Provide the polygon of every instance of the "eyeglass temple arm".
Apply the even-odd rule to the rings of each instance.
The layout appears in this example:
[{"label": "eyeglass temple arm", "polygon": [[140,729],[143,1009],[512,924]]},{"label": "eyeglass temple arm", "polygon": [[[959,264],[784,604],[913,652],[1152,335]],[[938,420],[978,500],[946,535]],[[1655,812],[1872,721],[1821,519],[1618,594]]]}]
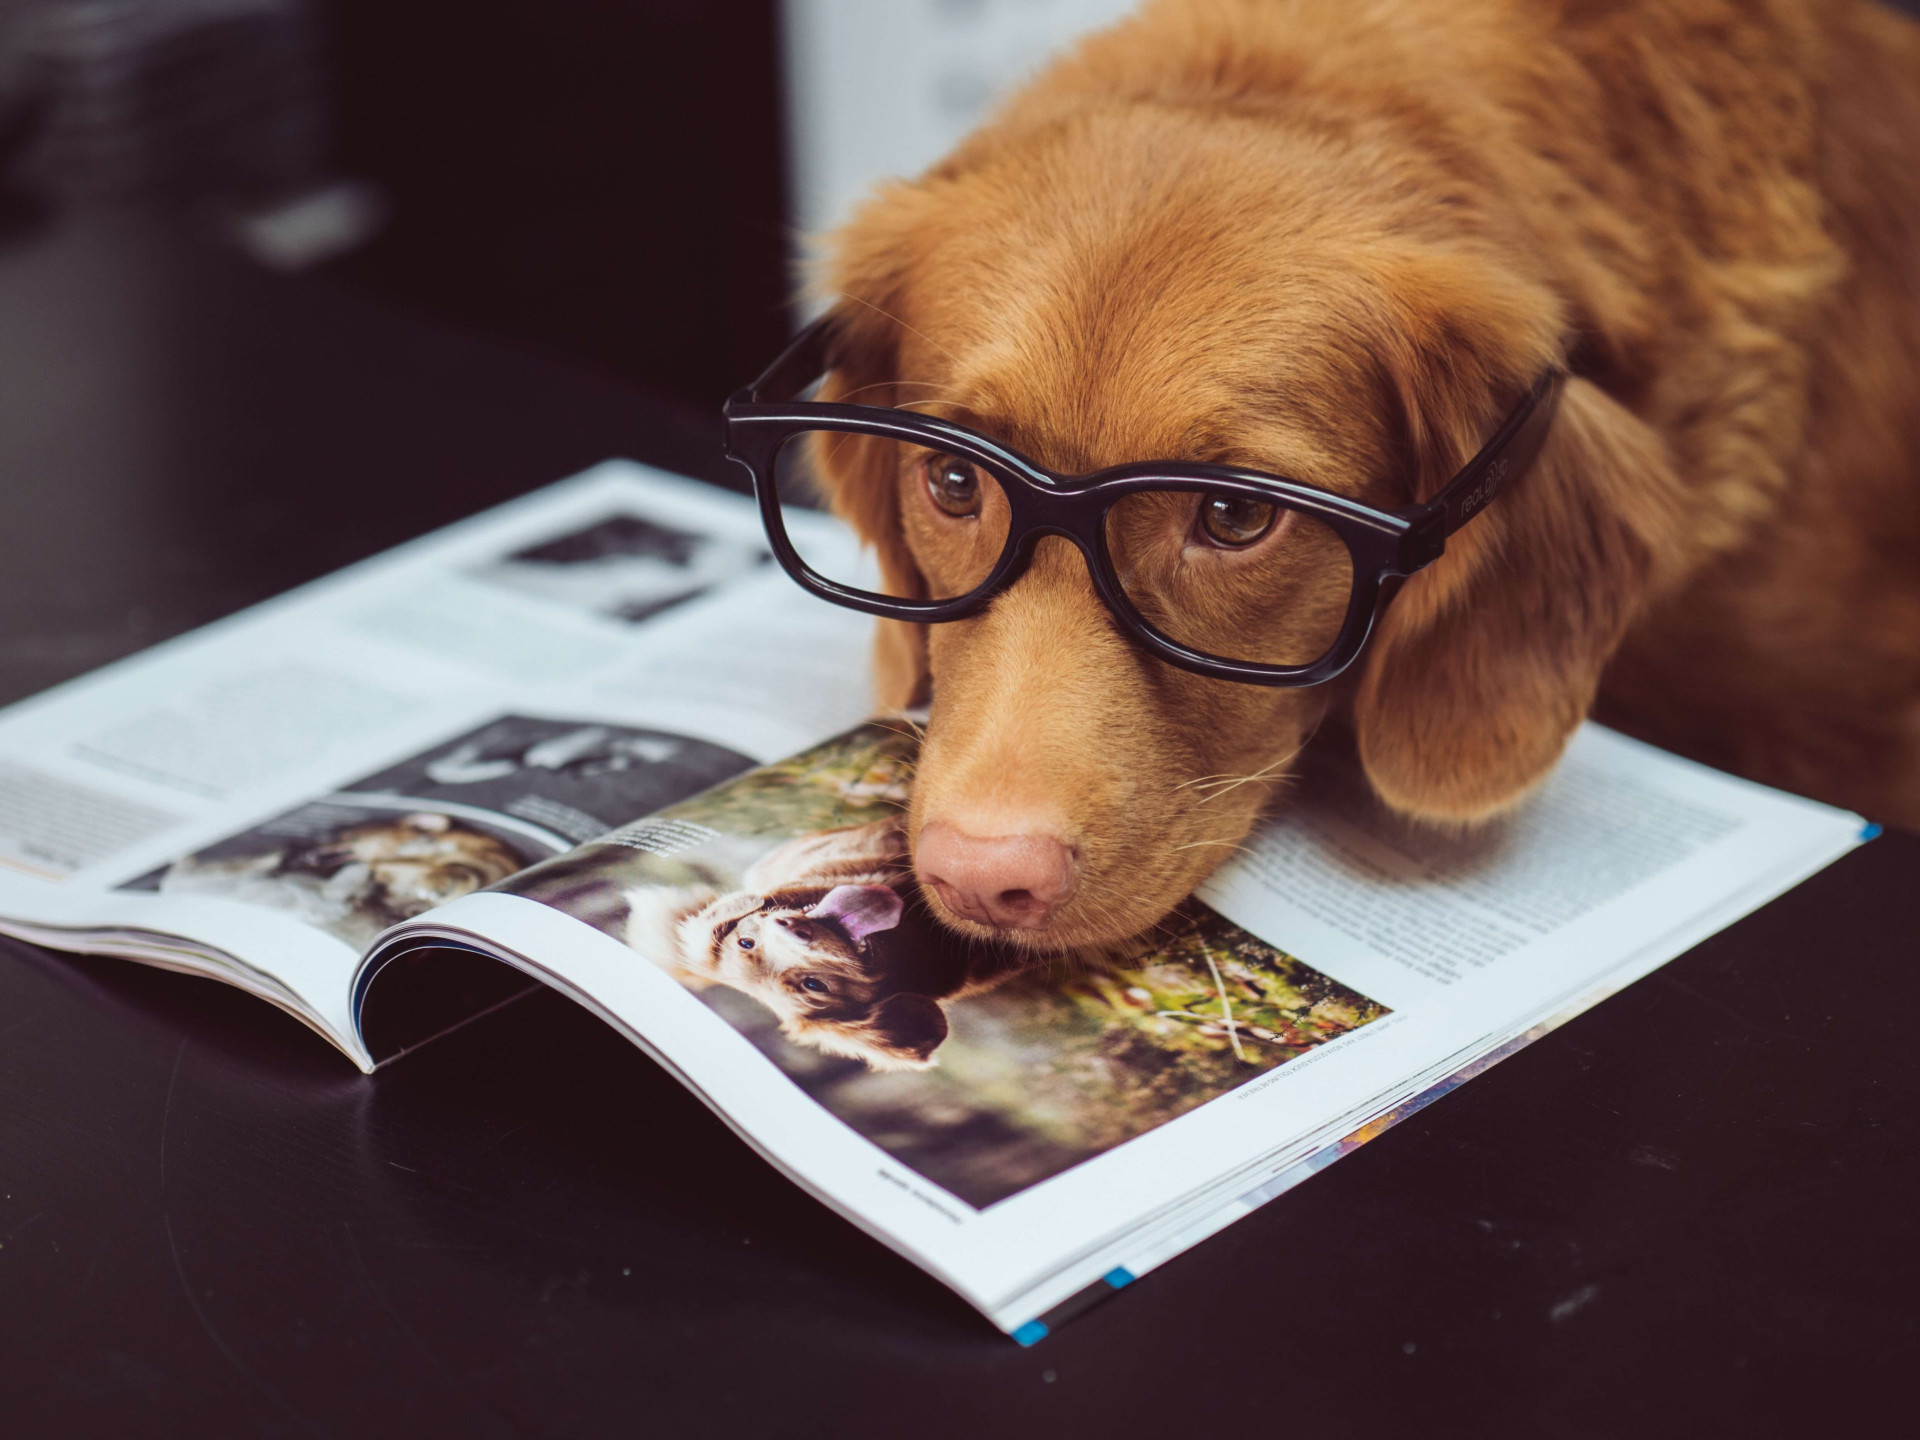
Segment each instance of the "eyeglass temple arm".
[{"label": "eyeglass temple arm", "polygon": [[794,399],[828,370],[831,344],[837,327],[832,316],[823,316],[806,326],[768,367],[748,388],[744,398],[750,403],[776,403]]},{"label": "eyeglass temple arm", "polygon": [[1454,534],[1530,468],[1545,444],[1565,382],[1566,372],[1556,367],[1543,375],[1479,452],[1423,507],[1428,513],[1441,515],[1438,539]]}]

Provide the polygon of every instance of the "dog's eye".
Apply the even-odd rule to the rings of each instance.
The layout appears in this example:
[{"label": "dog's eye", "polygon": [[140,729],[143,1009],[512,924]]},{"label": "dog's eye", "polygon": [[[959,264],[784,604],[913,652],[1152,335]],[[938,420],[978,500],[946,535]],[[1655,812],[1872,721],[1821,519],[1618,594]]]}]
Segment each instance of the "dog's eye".
[{"label": "dog's eye", "polygon": [[737,937],[737,943],[739,947],[744,950],[751,950],[755,948],[756,942],[752,937]]},{"label": "dog's eye", "polygon": [[959,518],[974,516],[979,513],[981,484],[976,466],[951,455],[934,455],[924,462],[923,469],[927,491],[936,506],[946,514]]},{"label": "dog's eye", "polygon": [[1277,512],[1276,506],[1248,497],[1221,493],[1202,497],[1199,515],[1200,526],[1207,539],[1216,545],[1229,548],[1241,548],[1257,542],[1272,528]]},{"label": "dog's eye", "polygon": [[816,978],[810,976],[802,979],[801,984],[803,989],[820,994],[826,994],[829,990],[827,984]]}]

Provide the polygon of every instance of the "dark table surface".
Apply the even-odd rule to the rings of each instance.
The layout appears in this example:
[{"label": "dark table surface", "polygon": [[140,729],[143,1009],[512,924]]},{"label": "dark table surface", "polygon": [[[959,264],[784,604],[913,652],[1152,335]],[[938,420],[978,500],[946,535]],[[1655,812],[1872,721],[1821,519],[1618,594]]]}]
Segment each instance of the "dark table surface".
[{"label": "dark table surface", "polygon": [[[1823,1435],[1913,1423],[1903,1383],[1920,1357],[1920,1059],[1920,838],[1891,834],[1549,1037],[1029,1351],[1018,1350],[951,1294],[779,1178],[653,1064],[584,1012],[549,994],[497,1014],[368,1081],[291,1019],[219,985],[0,942],[0,1435],[1094,1435]],[[0,245],[0,699],[16,698],[617,452],[712,474],[712,424],[612,382],[381,309],[321,281],[266,276],[156,216],[108,213],[8,235]]]}]

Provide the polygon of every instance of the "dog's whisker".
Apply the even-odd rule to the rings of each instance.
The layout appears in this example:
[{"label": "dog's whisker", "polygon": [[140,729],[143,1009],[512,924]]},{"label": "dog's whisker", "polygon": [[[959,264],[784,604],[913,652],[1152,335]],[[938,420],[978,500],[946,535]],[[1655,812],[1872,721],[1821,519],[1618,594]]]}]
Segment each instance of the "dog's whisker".
[{"label": "dog's whisker", "polygon": [[1205,777],[1185,784],[1212,792],[1206,798],[1213,798],[1214,794],[1225,793],[1240,786],[1267,778],[1276,770],[1290,763],[1300,752],[1296,750],[1255,772]]},{"label": "dog's whisker", "polygon": [[[918,742],[924,742],[926,735],[926,727],[907,714],[895,712],[873,722],[895,734],[907,734]],[[899,762],[911,773],[917,766],[917,758],[913,759],[904,759]]]},{"label": "dog's whisker", "polygon": [[847,447],[857,442],[860,437],[849,432],[836,435],[826,442],[826,459],[829,463],[837,461]]},{"label": "dog's whisker", "polygon": [[1193,778],[1178,784],[1173,787],[1176,791],[1195,786],[1200,786],[1235,779],[1236,775],[1224,773]]},{"label": "dog's whisker", "polygon": [[851,389],[839,395],[836,399],[842,403],[849,401],[854,397],[871,391],[907,387],[946,390],[954,394],[953,388],[937,382],[912,380],[900,378],[874,381]]},{"label": "dog's whisker", "polygon": [[1273,777],[1275,772],[1290,764],[1305,748],[1304,741],[1302,745],[1258,771],[1228,781],[1220,782],[1198,802],[1204,804],[1248,785],[1261,782]]},{"label": "dog's whisker", "polygon": [[900,318],[881,307],[857,295],[847,292],[843,292],[844,297],[871,310],[917,337],[927,344],[938,350],[949,359],[959,363],[957,356],[949,350]]},{"label": "dog's whisker", "polygon": [[1251,853],[1243,843],[1233,840],[1201,840],[1173,847],[1174,852],[1211,846],[1226,847],[1241,853]]},{"label": "dog's whisker", "polygon": [[845,403],[850,401],[855,397],[871,391],[891,388],[896,385],[904,382],[891,380],[873,382],[853,388],[836,397],[838,403]]}]

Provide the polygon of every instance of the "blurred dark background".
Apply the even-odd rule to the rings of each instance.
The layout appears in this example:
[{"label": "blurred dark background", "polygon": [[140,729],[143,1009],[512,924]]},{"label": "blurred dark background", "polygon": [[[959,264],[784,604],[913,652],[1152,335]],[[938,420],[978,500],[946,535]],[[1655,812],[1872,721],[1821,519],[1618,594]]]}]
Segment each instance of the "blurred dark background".
[{"label": "blurred dark background", "polygon": [[710,405],[775,351],[788,325],[790,234],[776,0],[274,0],[0,0],[0,160],[8,189],[4,226],[17,235],[77,210],[173,208],[276,268],[312,271],[418,311],[534,346]]},{"label": "blurred dark background", "polygon": [[344,276],[399,300],[598,363],[703,401],[716,401],[755,372],[777,350],[788,320],[788,204],[782,135],[783,93],[774,0],[466,0],[334,0],[321,8],[335,117],[334,168],[376,182],[392,207],[383,231],[338,267]]}]

